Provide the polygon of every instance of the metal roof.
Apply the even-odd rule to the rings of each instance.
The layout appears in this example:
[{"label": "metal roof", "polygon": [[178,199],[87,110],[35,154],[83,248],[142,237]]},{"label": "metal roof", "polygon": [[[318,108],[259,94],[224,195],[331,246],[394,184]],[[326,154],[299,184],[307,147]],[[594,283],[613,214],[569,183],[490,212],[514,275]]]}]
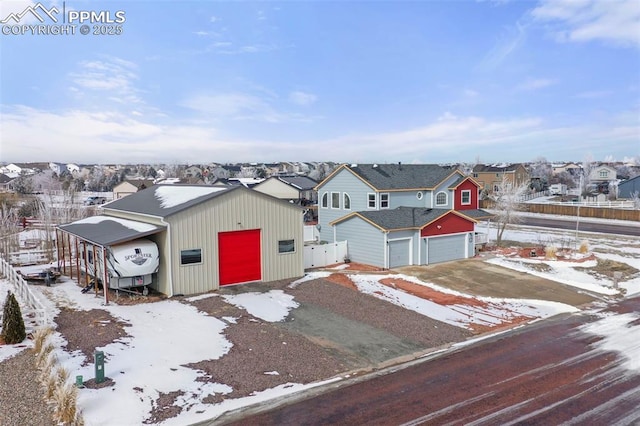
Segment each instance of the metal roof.
[{"label": "metal roof", "polygon": [[159,217],[167,217],[201,203],[236,190],[248,190],[241,185],[233,186],[182,185],[178,184],[169,184],[165,185],[155,185],[104,205],[103,206],[103,211],[113,210],[137,213]]},{"label": "metal roof", "polygon": [[109,246],[129,241],[146,236],[151,235],[164,230],[164,227],[157,226],[130,220],[100,215],[90,217],[66,224],[57,226],[63,231],[69,233],[89,242],[102,246]]},{"label": "metal roof", "polygon": [[453,172],[444,168],[436,164],[356,164],[345,166],[375,188],[379,190],[412,189],[433,188],[442,182],[448,176]]}]

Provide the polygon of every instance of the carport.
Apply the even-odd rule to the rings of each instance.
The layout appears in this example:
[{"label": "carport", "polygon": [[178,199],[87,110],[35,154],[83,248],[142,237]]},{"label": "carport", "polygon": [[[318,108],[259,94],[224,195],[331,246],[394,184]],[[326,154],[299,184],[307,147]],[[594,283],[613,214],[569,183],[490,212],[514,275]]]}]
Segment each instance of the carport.
[{"label": "carport", "polygon": [[[93,216],[56,227],[56,246],[58,257],[58,268],[66,275],[69,266],[69,276],[73,279],[74,263],[79,285],[81,280],[80,256],[88,257],[87,244],[92,246],[92,255],[94,259],[102,258],[103,265],[107,265],[107,254],[114,246],[158,233],[164,230],[164,227],[149,224],[126,219],[106,216]],[[108,304],[109,275],[107,268],[103,267],[101,272],[105,304]],[[85,242],[84,251],[81,255],[79,246],[81,242]],[[89,274],[85,274],[85,286],[89,285]]]}]

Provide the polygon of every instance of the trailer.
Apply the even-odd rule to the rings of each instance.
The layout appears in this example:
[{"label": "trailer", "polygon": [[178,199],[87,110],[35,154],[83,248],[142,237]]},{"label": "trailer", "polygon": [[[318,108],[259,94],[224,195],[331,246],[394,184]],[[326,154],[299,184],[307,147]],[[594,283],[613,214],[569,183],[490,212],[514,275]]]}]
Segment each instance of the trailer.
[{"label": "trailer", "polygon": [[552,195],[560,195],[562,196],[567,195],[567,185],[565,184],[553,184],[549,186],[549,193]]},{"label": "trailer", "polygon": [[157,245],[151,240],[143,238],[107,247],[105,247],[82,241],[79,245],[80,268],[88,275],[100,282],[105,275],[104,259],[106,258],[107,267],[106,272],[109,288],[117,290],[132,291],[136,288],[142,288],[142,295],[148,295],[148,287],[153,281],[153,276],[159,269],[159,253]]}]

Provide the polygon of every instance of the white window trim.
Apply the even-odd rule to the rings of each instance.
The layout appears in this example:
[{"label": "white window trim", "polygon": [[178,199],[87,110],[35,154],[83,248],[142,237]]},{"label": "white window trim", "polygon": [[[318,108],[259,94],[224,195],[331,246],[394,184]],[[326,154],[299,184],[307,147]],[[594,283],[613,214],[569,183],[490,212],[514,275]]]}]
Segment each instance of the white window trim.
[{"label": "white window trim", "polygon": [[[320,198],[320,208],[326,209],[327,207],[328,209],[328,202],[329,194],[328,192],[324,192]],[[326,206],[325,203],[324,204],[325,196],[327,201]]]},{"label": "white window trim", "polygon": [[[204,254],[204,250],[201,248],[195,248],[191,249],[181,249],[180,252],[180,265],[181,267],[185,267],[197,265],[201,265],[203,264]],[[185,251],[193,251],[195,250],[200,250],[200,262],[186,263],[182,263],[182,252]]]},{"label": "white window trim", "polygon": [[[438,206],[444,206],[448,205],[448,195],[445,191],[441,191],[435,194],[435,205]],[[438,203],[438,195],[441,195],[439,194],[444,194],[445,198],[445,202],[443,203]]]},{"label": "white window trim", "polygon": [[[339,192],[331,192],[331,200],[330,205],[331,203],[331,209],[340,209],[341,195],[341,193]],[[338,205],[337,207],[333,205],[334,195],[335,194],[339,195],[338,196]]]},{"label": "white window trim", "polygon": [[[349,194],[345,192],[344,194],[343,192],[343,199],[342,201],[343,205],[343,209],[346,210],[351,210],[351,199]],[[345,207],[345,200],[348,199],[349,201],[349,208]]]},{"label": "white window trim", "polygon": [[[378,204],[377,199],[377,194],[375,193],[367,193],[367,208],[370,209],[377,209]],[[371,206],[370,203],[370,196],[373,195],[374,206]]]},{"label": "white window trim", "polygon": [[[461,193],[461,205],[471,205],[472,203],[472,194],[471,190],[462,190]],[[467,193],[468,195],[468,199],[469,201],[465,203],[464,200],[464,194]]]},{"label": "white window trim", "polygon": [[[295,238],[290,238],[288,239],[279,239],[278,242],[278,255],[288,255],[293,254],[297,252],[297,246]],[[280,252],[280,242],[283,241],[289,241],[289,240],[293,241],[294,250],[292,251],[284,252]]]},{"label": "white window trim", "polygon": [[418,191],[416,195],[416,197],[418,200],[422,200],[423,197],[423,193],[420,191]]},{"label": "white window trim", "polygon": [[[383,193],[379,194],[380,199],[379,204],[380,202],[380,209],[389,209],[390,207],[390,194],[388,193]],[[387,198],[386,203],[387,201],[387,206],[385,207],[382,206],[383,201],[382,199],[385,194]]]}]

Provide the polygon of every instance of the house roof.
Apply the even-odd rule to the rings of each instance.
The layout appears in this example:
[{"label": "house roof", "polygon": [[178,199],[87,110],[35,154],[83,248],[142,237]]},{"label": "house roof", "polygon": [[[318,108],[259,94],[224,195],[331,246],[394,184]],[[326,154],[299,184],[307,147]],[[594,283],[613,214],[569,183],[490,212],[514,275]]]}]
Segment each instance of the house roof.
[{"label": "house roof", "polygon": [[491,213],[481,209],[472,209],[468,210],[462,210],[457,212],[461,214],[475,220],[480,220],[493,218],[495,215]]},{"label": "house roof", "polygon": [[205,186],[201,185],[159,184],[137,192],[128,196],[103,205],[102,207],[104,211],[112,210],[138,213],[158,217],[167,217],[201,203],[240,188],[244,188],[241,186]]},{"label": "house roof", "polygon": [[279,176],[278,178],[279,180],[300,190],[309,190],[314,189],[318,182],[308,177],[304,176]]},{"label": "house roof", "polygon": [[473,167],[473,173],[492,172],[512,172],[523,165],[519,163],[514,164],[504,165],[487,165],[479,164]]},{"label": "house roof", "polygon": [[79,237],[82,239],[101,246],[109,246],[129,241],[156,233],[162,231],[164,227],[157,226],[131,220],[100,215],[86,218],[71,223],[57,226],[59,229]]},{"label": "house roof", "polygon": [[346,165],[342,166],[352,172],[378,190],[392,190],[432,188],[436,186],[452,173],[452,172],[436,164],[399,164],[368,164]]},{"label": "house roof", "polygon": [[15,179],[5,174],[1,173],[0,174],[0,184],[4,184],[12,181]]},{"label": "house roof", "polygon": [[[380,210],[355,212],[341,218],[331,223],[331,225],[335,224],[356,216],[360,217],[381,229],[387,231],[406,229],[420,229],[432,222],[449,213],[457,214],[461,213],[447,209],[435,209],[416,207],[396,207],[398,208]],[[472,218],[464,217],[469,220],[476,221]]]}]

